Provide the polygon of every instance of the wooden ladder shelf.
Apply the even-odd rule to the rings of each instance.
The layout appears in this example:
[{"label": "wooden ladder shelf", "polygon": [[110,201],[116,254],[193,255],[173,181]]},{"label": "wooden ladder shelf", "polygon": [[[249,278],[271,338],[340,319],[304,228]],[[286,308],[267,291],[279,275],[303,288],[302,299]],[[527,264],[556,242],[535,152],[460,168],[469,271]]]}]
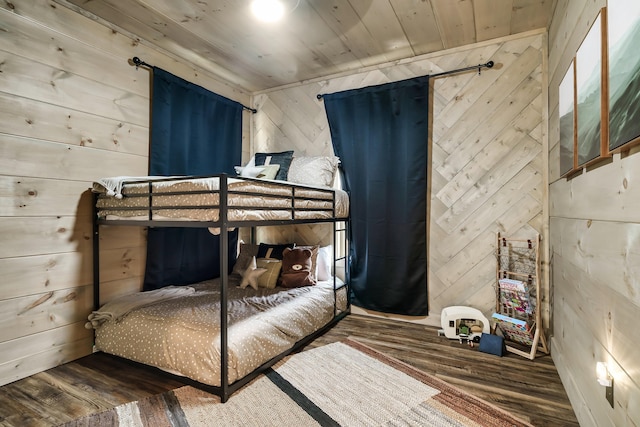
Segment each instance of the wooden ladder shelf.
[{"label": "wooden ladder shelf", "polygon": [[[500,329],[505,337],[506,350],[532,360],[536,357],[538,351],[549,355],[546,339],[542,325],[540,308],[541,304],[540,275],[540,237],[537,233],[534,239],[512,239],[503,237],[499,232],[497,236],[496,259],[496,308],[497,318],[501,315],[527,323],[528,330],[523,339],[516,338],[519,342],[513,339],[514,335],[506,331],[507,327],[500,328],[501,322],[497,322],[497,329]],[[506,290],[505,285],[509,282],[524,286],[525,292]],[[517,299],[509,297],[517,294]]]}]

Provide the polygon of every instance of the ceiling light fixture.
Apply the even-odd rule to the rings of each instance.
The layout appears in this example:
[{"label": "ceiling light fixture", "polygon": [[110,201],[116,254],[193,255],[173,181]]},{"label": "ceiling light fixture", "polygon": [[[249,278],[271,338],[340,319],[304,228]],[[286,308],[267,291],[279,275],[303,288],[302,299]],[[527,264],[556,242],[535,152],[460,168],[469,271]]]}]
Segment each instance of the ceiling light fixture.
[{"label": "ceiling light fixture", "polygon": [[296,9],[300,2],[300,0],[252,0],[250,7],[253,14],[258,20],[271,23],[279,21],[287,14]]},{"label": "ceiling light fixture", "polygon": [[251,4],[251,8],[252,12],[256,18],[262,21],[267,22],[275,22],[280,20],[284,15],[285,11],[285,7],[281,0],[253,0]]}]

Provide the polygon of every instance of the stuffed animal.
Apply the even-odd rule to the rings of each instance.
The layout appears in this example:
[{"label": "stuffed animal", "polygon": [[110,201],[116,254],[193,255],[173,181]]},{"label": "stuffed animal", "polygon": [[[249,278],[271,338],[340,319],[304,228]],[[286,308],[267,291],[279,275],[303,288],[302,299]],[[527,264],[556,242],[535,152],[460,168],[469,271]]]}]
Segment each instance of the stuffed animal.
[{"label": "stuffed animal", "polygon": [[254,290],[258,289],[258,277],[268,270],[265,268],[258,268],[256,258],[257,257],[253,256],[248,266],[242,275],[242,280],[239,287],[243,289],[250,285]]},{"label": "stuffed animal", "polygon": [[284,248],[283,255],[282,269],[279,283],[281,287],[290,288],[315,285],[316,281],[312,276],[311,272],[312,262],[312,250],[305,248]]}]

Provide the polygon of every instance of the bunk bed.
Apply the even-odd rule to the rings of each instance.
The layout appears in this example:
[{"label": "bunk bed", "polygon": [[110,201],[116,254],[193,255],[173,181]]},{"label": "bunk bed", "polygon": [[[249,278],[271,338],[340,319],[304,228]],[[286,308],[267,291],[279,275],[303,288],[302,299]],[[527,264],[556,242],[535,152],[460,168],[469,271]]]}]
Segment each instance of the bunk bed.
[{"label": "bunk bed", "polygon": [[[225,402],[231,394],[286,355],[302,347],[350,313],[348,276],[344,281],[335,276],[337,262],[346,262],[349,209],[348,196],[344,191],[280,181],[220,174],[212,176],[166,177],[126,177],[104,178],[92,184],[93,208],[94,311],[87,326],[95,329],[96,349],[144,364],[159,368],[196,386],[216,394]],[[161,227],[203,227],[220,236],[220,278],[184,287],[161,288],[166,295],[154,301],[149,292],[141,292],[119,307],[120,315],[101,317],[99,235],[101,225]],[[237,276],[229,272],[228,232],[236,228],[251,227],[253,236],[255,227],[318,223],[333,224],[333,275],[330,281],[318,281],[317,285],[290,289],[239,289]],[[136,342],[149,342],[148,350],[136,348]],[[343,251],[338,255],[336,247],[340,238]],[[152,327],[144,322],[151,319]]]}]

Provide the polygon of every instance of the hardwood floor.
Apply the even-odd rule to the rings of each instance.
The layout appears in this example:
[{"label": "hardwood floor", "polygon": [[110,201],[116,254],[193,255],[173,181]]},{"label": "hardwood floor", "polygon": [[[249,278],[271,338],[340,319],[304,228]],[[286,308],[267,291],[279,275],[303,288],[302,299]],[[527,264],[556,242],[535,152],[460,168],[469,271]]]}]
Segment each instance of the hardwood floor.
[{"label": "hardwood floor", "polygon": [[[416,367],[490,402],[537,426],[579,426],[550,356],[540,357],[533,361],[511,354],[504,357],[493,356],[437,335],[437,328],[403,322],[356,315],[349,315],[325,334],[311,343],[306,349],[328,344],[349,337]],[[92,413],[96,413],[118,405],[179,387],[183,384],[158,370],[143,368],[102,353],[97,353],[10,384],[0,387],[0,426],[54,426]]]}]

